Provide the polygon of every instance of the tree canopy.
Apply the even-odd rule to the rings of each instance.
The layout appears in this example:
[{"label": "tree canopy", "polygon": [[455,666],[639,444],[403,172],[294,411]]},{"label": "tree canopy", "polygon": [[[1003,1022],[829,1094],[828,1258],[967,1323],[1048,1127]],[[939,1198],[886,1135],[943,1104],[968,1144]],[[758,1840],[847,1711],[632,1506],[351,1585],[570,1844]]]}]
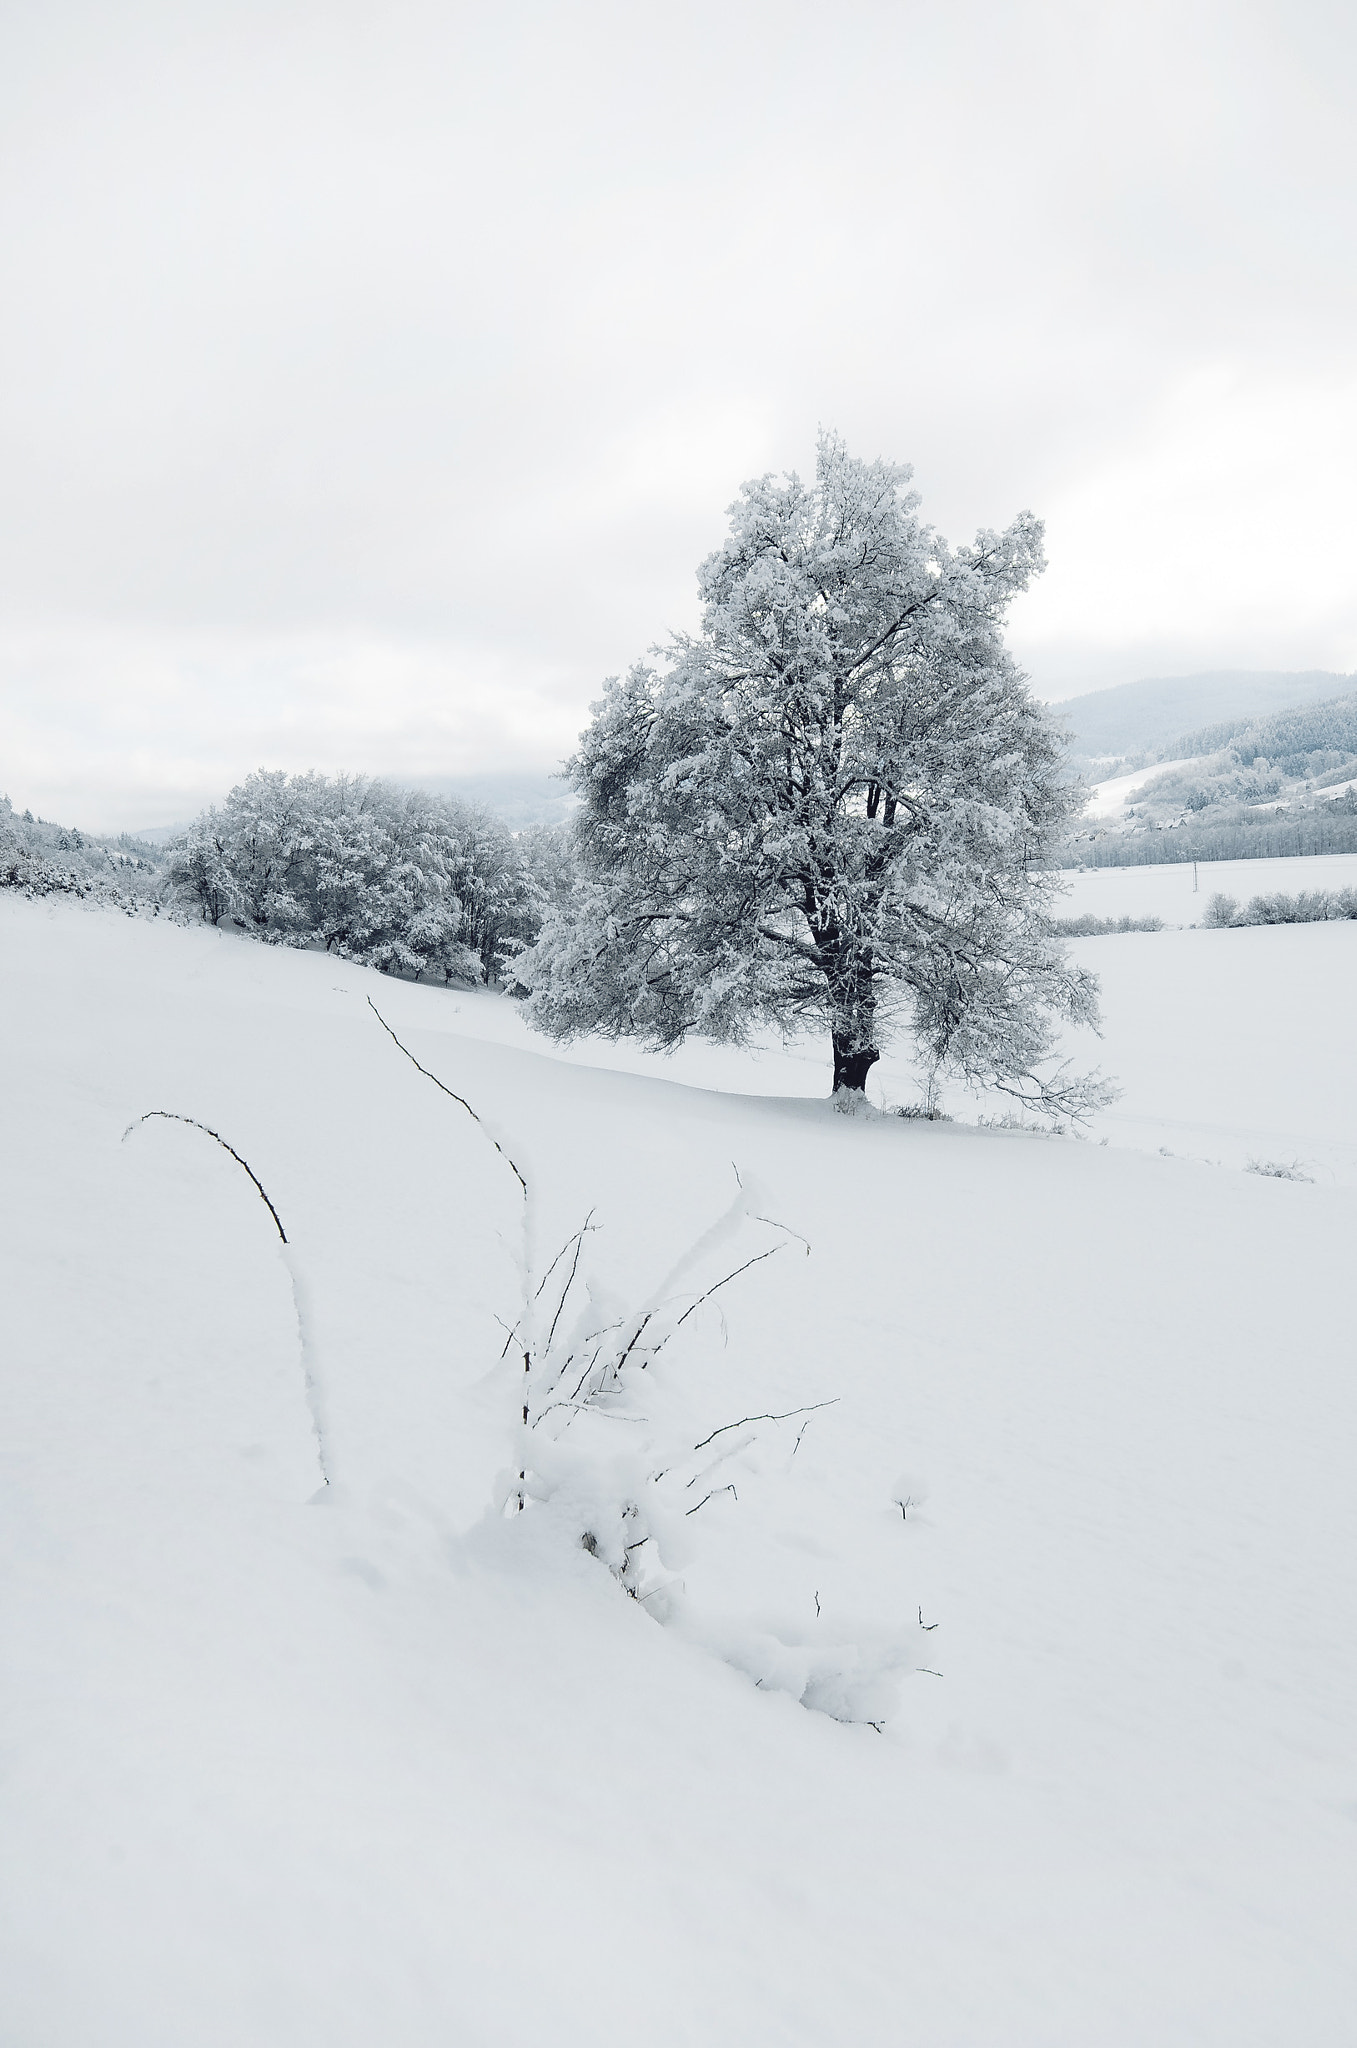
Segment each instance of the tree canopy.
[{"label": "tree canopy", "polygon": [[1027,1102],[1078,1113],[1094,1084],[1037,1072],[1051,1056],[1056,1018],[1096,1023],[1095,983],[1067,961],[1047,915],[1054,881],[1043,871],[1079,802],[1061,771],[1062,741],[1001,642],[1005,606],[1043,566],[1041,525],[1029,513],[955,551],[919,519],[908,467],[853,459],[836,437],[821,437],[814,484],[768,476],[746,485],[730,510],[730,536],[700,567],[701,625],[607,684],[569,770],[582,802],[574,827],[578,882],[517,967],[535,1023],[561,1038],[592,1030],[671,1047],[693,1032],[738,1042],[757,1025],[819,1020],[831,1034],[834,1088],[863,1089],[885,1025],[906,1018],[930,1067],[1006,1089]]},{"label": "tree canopy", "polygon": [[476,981],[496,979],[512,952],[535,932],[545,894],[531,838],[517,843],[499,821],[470,805],[366,777],[296,775],[259,769],[233,790],[222,806],[202,814],[170,853],[169,872],[177,891],[214,924],[226,917],[275,944],[315,945],[394,973]]}]

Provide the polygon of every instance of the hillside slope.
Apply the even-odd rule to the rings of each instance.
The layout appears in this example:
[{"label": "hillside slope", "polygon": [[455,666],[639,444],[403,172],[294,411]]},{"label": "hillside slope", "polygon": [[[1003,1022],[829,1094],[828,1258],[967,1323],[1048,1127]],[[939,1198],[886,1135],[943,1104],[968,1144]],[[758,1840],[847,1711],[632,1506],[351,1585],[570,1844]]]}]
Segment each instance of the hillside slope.
[{"label": "hillside slope", "polygon": [[[331,961],[43,902],[1,900],[3,1111],[5,1689],[0,2037],[37,2048],[401,2048],[926,2040],[945,2048],[1337,2041],[1350,2020],[1355,1684],[1351,1193],[1013,1132],[833,1116],[812,1067],[694,1053],[686,1068],[585,1047],[566,1060],[478,1032],[484,1008]],[[776,1243],[675,1334],[609,1452],[581,1460],[579,1496],[510,1516],[522,1376],[495,1319],[516,1317],[524,1220],[517,1182],[472,1120],[403,1058],[365,1002],[369,994],[423,1065],[475,1105],[527,1178],[533,1275],[594,1209],[584,1266],[597,1310],[699,1291]],[[674,1522],[663,1626],[577,1540],[603,1492],[636,1486],[636,1444],[669,1441],[698,1507]],[[202,1119],[250,1161],[289,1232],[287,1252],[243,1171],[200,1131],[136,1119],[154,1108]],[[803,1073],[801,1097],[756,1092]]]},{"label": "hillside slope", "polygon": [[1138,755],[1167,747],[1181,736],[1222,721],[1255,719],[1337,696],[1352,688],[1353,678],[1336,672],[1276,672],[1243,670],[1146,679],[1058,701],[1050,707],[1069,729],[1074,752],[1082,757]]}]

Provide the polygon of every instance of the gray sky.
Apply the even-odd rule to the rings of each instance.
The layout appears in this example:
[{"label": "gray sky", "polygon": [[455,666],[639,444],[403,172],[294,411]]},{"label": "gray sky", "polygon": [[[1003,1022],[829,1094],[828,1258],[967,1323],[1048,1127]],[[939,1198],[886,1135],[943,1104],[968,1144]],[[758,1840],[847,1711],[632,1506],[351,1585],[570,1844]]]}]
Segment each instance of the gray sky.
[{"label": "gray sky", "polygon": [[1051,571],[1013,614],[1012,643],[1044,696],[1205,667],[1357,668],[1355,12],[1347,5],[796,4],[410,4],[405,0],[149,5],[7,0],[0,26],[0,779],[18,803],[93,826],[176,821],[258,764],[430,775],[552,763],[570,746],[601,679],[695,616],[693,572],[743,477],[812,463],[816,425],[837,426],[855,452],[913,461],[927,516],[955,541],[1028,505],[1048,519]]}]

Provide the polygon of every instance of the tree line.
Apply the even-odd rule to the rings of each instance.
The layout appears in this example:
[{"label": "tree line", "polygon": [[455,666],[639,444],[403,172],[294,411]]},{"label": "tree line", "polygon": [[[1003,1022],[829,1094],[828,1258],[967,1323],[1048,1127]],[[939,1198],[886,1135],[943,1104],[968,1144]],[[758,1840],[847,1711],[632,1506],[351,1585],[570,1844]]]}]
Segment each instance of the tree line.
[{"label": "tree line", "polygon": [[1065,868],[1092,868],[1304,856],[1357,852],[1357,806],[1343,799],[1288,814],[1267,813],[1203,826],[1191,824],[1129,832],[1103,832],[1070,838],[1056,853],[1057,864]]}]

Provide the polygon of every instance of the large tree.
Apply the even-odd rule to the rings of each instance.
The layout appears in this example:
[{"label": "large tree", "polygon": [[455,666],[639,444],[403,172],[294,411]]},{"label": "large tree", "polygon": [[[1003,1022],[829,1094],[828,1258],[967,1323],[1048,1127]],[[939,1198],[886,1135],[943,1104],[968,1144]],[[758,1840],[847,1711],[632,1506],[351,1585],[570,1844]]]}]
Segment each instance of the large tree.
[{"label": "large tree", "polygon": [[700,566],[701,626],[607,685],[569,770],[582,802],[574,827],[579,882],[518,968],[536,1024],[560,1037],[596,1030],[671,1047],[691,1032],[740,1041],[754,1025],[820,1019],[832,1038],[834,1089],[863,1090],[889,1015],[906,1013],[927,1062],[1051,1109],[1078,1112],[1090,1084],[1037,1072],[1051,1054],[1054,1018],[1096,1023],[1095,983],[1067,962],[1047,917],[1053,884],[1043,868],[1079,802],[1061,768],[1062,740],[1001,643],[1005,606],[1042,567],[1042,527],[1029,513],[955,551],[919,519],[908,467],[851,459],[837,438],[821,437],[814,485],[768,476],[745,486],[731,510],[729,539]]}]

